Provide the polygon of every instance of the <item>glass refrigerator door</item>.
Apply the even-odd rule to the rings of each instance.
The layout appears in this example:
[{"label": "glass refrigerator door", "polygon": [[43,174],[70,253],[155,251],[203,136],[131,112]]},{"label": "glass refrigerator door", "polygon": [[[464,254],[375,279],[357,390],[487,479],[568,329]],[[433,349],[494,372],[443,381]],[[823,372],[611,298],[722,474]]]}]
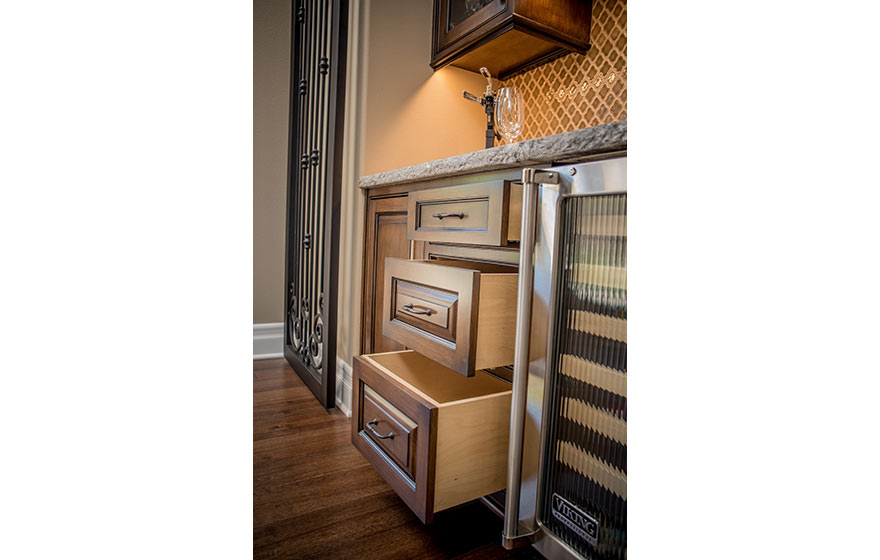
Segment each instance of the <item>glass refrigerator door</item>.
[{"label": "glass refrigerator door", "polygon": [[626,559],[626,357],[626,193],[598,193],[585,195],[564,195],[559,204],[558,241],[556,245],[554,311],[545,400],[545,425],[542,473],[539,494],[539,522],[567,545],[586,558]]}]

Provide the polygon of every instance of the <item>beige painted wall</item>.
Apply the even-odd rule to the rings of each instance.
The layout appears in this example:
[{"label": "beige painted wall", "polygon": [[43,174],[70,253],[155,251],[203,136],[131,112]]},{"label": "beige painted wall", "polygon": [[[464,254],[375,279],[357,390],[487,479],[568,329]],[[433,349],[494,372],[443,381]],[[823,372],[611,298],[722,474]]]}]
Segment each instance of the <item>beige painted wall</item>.
[{"label": "beige painted wall", "polygon": [[465,89],[479,96],[485,91],[486,81],[478,74],[449,66],[434,73],[429,65],[431,51],[433,0],[371,0],[368,21],[368,46],[366,70],[366,108],[362,166],[361,171],[364,175],[482,149],[485,142],[485,114],[481,106],[463,99],[460,92]]},{"label": "beige painted wall", "polygon": [[285,211],[286,192],[290,31],[291,16],[289,0],[254,0],[254,57],[253,94],[254,98],[253,133],[254,166],[253,171],[254,252],[253,263],[253,320],[254,324],[281,322],[283,318],[284,297],[283,286]]}]

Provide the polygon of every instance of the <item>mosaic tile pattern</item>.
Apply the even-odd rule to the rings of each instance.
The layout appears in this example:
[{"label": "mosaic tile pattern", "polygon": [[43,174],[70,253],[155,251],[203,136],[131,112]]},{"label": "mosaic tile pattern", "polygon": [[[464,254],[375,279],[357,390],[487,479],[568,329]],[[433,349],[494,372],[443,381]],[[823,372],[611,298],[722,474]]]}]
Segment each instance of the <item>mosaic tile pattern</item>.
[{"label": "mosaic tile pattern", "polygon": [[570,54],[506,80],[500,86],[517,86],[522,92],[525,108],[522,135],[515,140],[520,141],[627,119],[627,34],[626,30],[627,12],[626,0],[593,0],[591,40],[592,46],[586,55]]}]

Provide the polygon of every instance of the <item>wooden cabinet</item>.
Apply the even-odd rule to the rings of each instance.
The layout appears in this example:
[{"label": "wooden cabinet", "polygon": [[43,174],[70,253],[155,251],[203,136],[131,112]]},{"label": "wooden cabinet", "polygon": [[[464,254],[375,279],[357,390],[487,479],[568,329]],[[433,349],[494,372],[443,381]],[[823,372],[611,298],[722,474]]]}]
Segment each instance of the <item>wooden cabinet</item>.
[{"label": "wooden cabinet", "polygon": [[[352,393],[352,443],[424,523],[431,523],[434,513],[497,492],[505,487],[511,390],[509,370],[504,367],[513,363],[514,346],[521,188],[514,183],[522,176],[519,168],[480,174],[377,187],[366,191],[361,356],[354,357]],[[434,214],[463,214],[451,222]],[[421,224],[408,232],[408,216],[410,224]],[[411,221],[418,211],[421,219]]]},{"label": "wooden cabinet", "polygon": [[430,523],[435,513],[505,488],[511,390],[510,384],[481,371],[473,378],[466,378],[413,351],[357,356],[353,366],[352,443],[423,522]]},{"label": "wooden cabinet", "polygon": [[568,52],[585,53],[589,47],[592,2],[588,0],[435,0],[431,67],[438,69],[449,64],[477,72],[481,66],[487,67],[494,76],[503,79],[511,74]]}]

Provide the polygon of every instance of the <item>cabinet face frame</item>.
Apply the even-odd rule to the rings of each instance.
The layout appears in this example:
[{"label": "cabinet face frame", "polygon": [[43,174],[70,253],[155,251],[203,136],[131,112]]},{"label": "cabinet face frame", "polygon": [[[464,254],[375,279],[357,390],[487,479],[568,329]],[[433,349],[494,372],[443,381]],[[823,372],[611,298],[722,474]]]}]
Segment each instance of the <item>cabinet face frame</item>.
[{"label": "cabinet face frame", "polygon": [[[363,265],[360,354],[369,354],[377,351],[374,334],[377,329],[381,336],[381,328],[377,328],[382,322],[381,309],[377,309],[377,301],[376,294],[382,294],[384,286],[380,285],[385,275],[378,275],[378,230],[382,225],[382,220],[386,218],[398,219],[405,229],[407,197],[405,193],[395,193],[391,196],[368,196],[365,206],[364,246]],[[395,255],[402,258],[409,256],[408,248],[405,254]],[[392,349],[402,350],[404,346]]]}]

